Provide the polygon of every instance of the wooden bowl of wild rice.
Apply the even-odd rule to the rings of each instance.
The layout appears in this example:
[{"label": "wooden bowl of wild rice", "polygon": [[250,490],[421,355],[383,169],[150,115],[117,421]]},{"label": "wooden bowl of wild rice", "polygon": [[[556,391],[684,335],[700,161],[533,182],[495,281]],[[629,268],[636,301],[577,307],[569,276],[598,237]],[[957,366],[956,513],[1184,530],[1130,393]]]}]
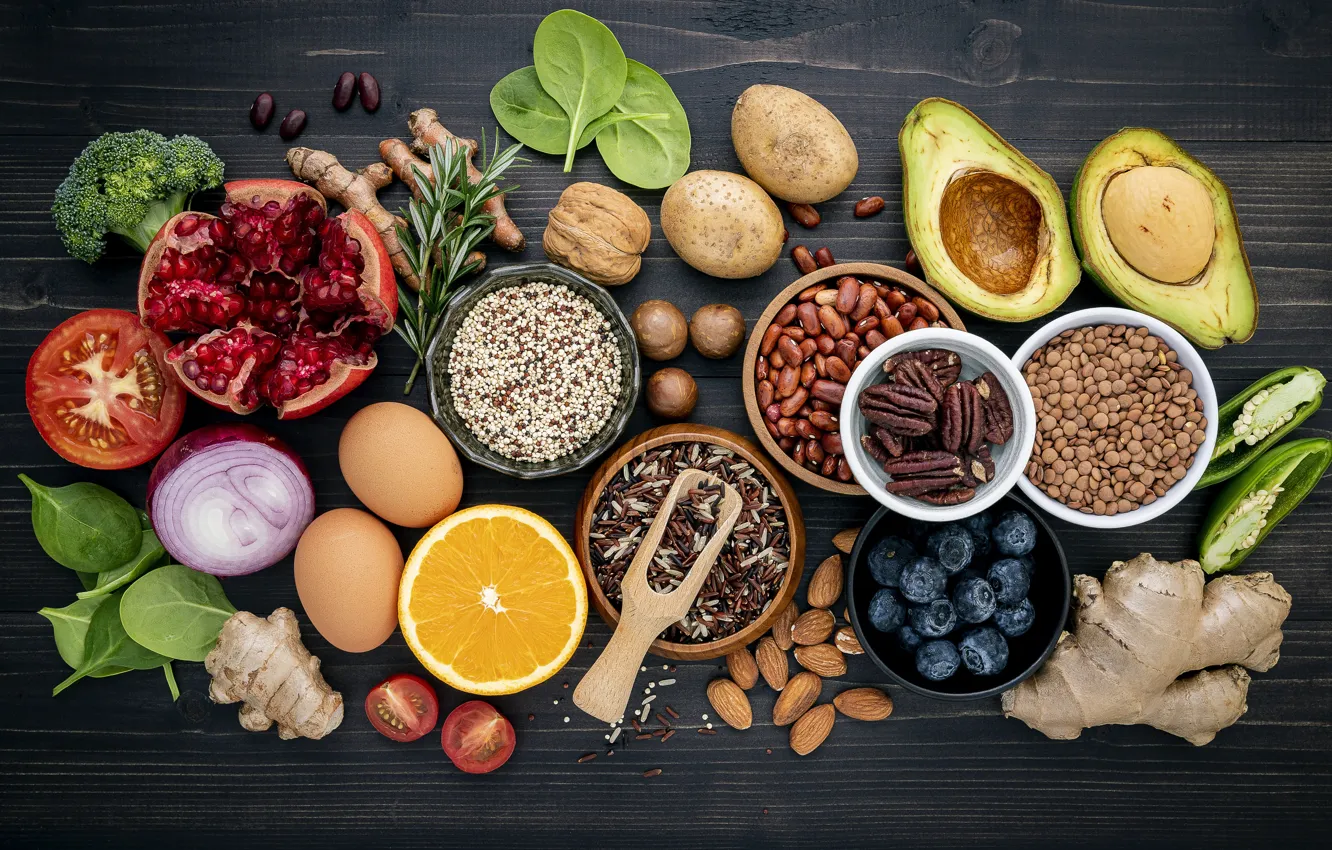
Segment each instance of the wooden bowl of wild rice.
[{"label": "wooden bowl of wild rice", "polygon": [[[649,429],[620,447],[596,470],[577,508],[575,548],[590,589],[593,605],[612,628],[619,622],[619,583],[678,471],[692,467],[707,470],[728,482],[747,503],[689,615],[653,641],[650,652],[674,660],[701,660],[719,657],[759,639],[796,593],[804,565],[804,525],[802,512],[788,481],[756,445],[732,432],[710,426],[687,423]],[[664,593],[683,578],[691,559],[688,553],[662,553],[649,570],[649,583]]]}]

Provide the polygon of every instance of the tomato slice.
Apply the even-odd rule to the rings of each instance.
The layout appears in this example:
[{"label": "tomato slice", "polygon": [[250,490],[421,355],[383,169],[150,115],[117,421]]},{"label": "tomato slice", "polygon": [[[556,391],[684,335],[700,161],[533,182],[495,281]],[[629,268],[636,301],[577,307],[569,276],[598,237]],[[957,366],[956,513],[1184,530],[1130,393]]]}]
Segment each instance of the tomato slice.
[{"label": "tomato slice", "polygon": [[46,443],[63,458],[81,466],[99,469],[123,469],[144,463],[163,451],[176,435],[184,415],[185,393],[173,371],[164,366],[164,355],[170,343],[164,334],[144,327],[135,314],[121,310],[99,309],[83,312],[63,322],[49,333],[30,358],[26,381],[26,403],[32,419]]},{"label": "tomato slice", "polygon": [[439,714],[439,705],[435,692],[429,683],[417,676],[403,673],[391,676],[370,691],[365,702],[366,713],[373,727],[382,734],[391,739],[404,742],[417,740],[433,730]]},{"label": "tomato slice", "polygon": [[512,724],[487,702],[474,700],[460,705],[449,714],[444,723],[442,733],[442,743],[445,753],[460,770],[473,774],[488,773],[503,765],[512,754],[515,746],[515,734]]}]

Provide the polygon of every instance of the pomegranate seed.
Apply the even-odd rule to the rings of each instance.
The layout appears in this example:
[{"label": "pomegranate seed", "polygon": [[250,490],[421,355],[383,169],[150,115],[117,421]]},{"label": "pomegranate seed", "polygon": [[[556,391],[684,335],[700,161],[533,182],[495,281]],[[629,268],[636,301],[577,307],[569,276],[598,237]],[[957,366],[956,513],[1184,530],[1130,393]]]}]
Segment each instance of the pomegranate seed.
[{"label": "pomegranate seed", "polygon": [[222,394],[227,389],[227,380],[225,376],[221,374],[217,374],[212,377],[211,384],[211,391],[217,394]]},{"label": "pomegranate seed", "polygon": [[194,380],[199,376],[201,369],[200,364],[195,360],[188,360],[182,365],[181,370],[186,379],[190,380]]},{"label": "pomegranate seed", "polygon": [[198,216],[192,215],[188,215],[181,219],[175,229],[176,236],[188,236],[194,233],[200,226],[201,220]]}]

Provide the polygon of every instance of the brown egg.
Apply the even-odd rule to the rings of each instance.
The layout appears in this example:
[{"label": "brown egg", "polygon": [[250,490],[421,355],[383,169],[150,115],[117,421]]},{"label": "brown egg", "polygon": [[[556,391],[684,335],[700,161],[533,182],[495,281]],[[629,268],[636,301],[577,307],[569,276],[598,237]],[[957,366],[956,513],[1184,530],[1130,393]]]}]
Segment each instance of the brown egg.
[{"label": "brown egg", "polygon": [[431,527],[453,512],[462,498],[463,474],[456,452],[446,437],[427,414],[409,405],[393,402],[368,405],[353,415],[342,431],[338,451],[342,474],[353,492],[371,511],[389,522],[406,527]]},{"label": "brown egg", "polygon": [[294,578],[301,603],[317,631],[334,646],[346,652],[364,652],[378,647],[392,634],[398,623],[397,598],[404,558],[399,544],[387,526],[369,513],[354,508],[338,508],[318,516],[304,531],[295,550]]}]

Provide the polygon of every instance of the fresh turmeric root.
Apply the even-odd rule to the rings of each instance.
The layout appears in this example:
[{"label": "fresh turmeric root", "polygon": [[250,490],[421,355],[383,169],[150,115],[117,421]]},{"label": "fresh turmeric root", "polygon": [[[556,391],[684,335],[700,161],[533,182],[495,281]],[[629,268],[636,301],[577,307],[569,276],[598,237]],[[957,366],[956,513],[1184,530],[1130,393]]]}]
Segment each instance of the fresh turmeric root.
[{"label": "fresh turmeric root", "polygon": [[241,725],[248,731],[265,731],[276,722],[281,740],[301,737],[320,739],[338,727],[343,720],[343,702],[341,694],[330,687],[319,672],[320,660],[311,655],[301,642],[295,614],[287,608],[278,608],[266,620],[244,610],[233,615],[224,624],[216,645],[203,662],[211,677],[210,698],[220,704],[243,702],[239,715]]},{"label": "fresh turmeric root", "polygon": [[1244,714],[1250,676],[1244,668],[1265,672],[1277,663],[1282,636],[1281,627],[1291,607],[1291,596],[1267,573],[1222,576],[1208,583],[1197,561],[1161,562],[1144,553],[1127,562],[1114,562],[1102,583],[1082,574],[1075,578],[1075,632],[1063,634],[1053,655],[1035,675],[1002,695],[1004,716],[1015,717],[1053,739],[1074,739],[1086,728],[1107,724],[1147,724],[1201,746]]}]

